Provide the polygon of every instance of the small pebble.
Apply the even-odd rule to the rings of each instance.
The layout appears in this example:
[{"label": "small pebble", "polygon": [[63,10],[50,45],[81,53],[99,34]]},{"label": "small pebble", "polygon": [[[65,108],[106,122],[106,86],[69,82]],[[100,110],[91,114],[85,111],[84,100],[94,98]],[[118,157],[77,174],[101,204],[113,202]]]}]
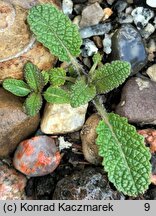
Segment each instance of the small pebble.
[{"label": "small pebble", "polygon": [[100,36],[93,36],[93,41],[94,41],[96,46],[100,49],[103,47],[102,38],[101,40]]},{"label": "small pebble", "polygon": [[133,16],[134,22],[138,29],[143,29],[148,23],[150,19],[154,17],[154,13],[151,9],[142,7],[138,7],[134,9],[131,14]]},{"label": "small pebble", "polygon": [[96,3],[90,5],[85,8],[82,12],[82,18],[80,22],[80,26],[81,28],[89,26],[92,26],[98,24],[101,20],[103,16],[104,15],[103,10],[99,4],[99,3],[96,2]]},{"label": "small pebble", "polygon": [[26,175],[30,177],[41,176],[46,175],[53,172],[56,169],[60,162],[61,158],[61,156],[56,146],[54,139],[51,138],[47,136],[35,136],[35,137],[25,140],[24,141],[20,143],[15,152],[13,160],[14,167],[21,172]]},{"label": "small pebble", "polygon": [[151,7],[156,8],[156,0],[146,0],[146,4],[150,6]]},{"label": "small pebble", "polygon": [[119,0],[118,0],[114,6],[114,9],[117,10],[118,13],[120,13],[125,10],[128,5],[127,2],[126,2]]},{"label": "small pebble", "polygon": [[82,47],[84,47],[80,50],[82,50],[82,56],[84,57],[93,56],[93,54],[98,52],[98,49],[93,41],[89,39],[84,39],[83,42]]},{"label": "small pebble", "polygon": [[104,15],[102,19],[104,21],[108,19],[113,13],[113,12],[111,8],[105,8],[103,11]]},{"label": "small pebble", "polygon": [[64,14],[68,15],[72,14],[73,8],[73,1],[71,0],[63,0],[62,3],[62,9]]},{"label": "small pebble", "polygon": [[146,39],[150,37],[150,35],[154,33],[155,29],[155,27],[150,23],[148,23],[146,27],[142,30],[140,32],[142,36],[142,37]]},{"label": "small pebble", "polygon": [[109,33],[109,32],[112,28],[112,27],[111,23],[103,23],[105,24],[100,24],[92,26],[87,27],[80,29],[80,34],[83,39],[86,38],[87,38],[97,35],[103,35],[107,33]]},{"label": "small pebble", "polygon": [[156,41],[154,39],[150,39],[148,45],[147,45],[148,59],[150,61],[154,61],[154,59],[156,51]]},{"label": "small pebble", "polygon": [[103,49],[106,54],[110,54],[112,50],[111,47],[112,46],[111,37],[107,34],[105,34],[105,38],[103,40]]},{"label": "small pebble", "polygon": [[80,19],[81,21],[81,15],[76,15],[78,16],[75,16],[72,22],[73,22],[73,24],[77,25],[79,29]]},{"label": "small pebble", "polygon": [[116,1],[114,0],[107,0],[107,2],[110,6],[111,5]]},{"label": "small pebble", "polygon": [[121,24],[128,23],[132,23],[133,21],[133,17],[131,15],[124,13],[121,12],[118,16],[118,22]]},{"label": "small pebble", "polygon": [[152,81],[156,82],[156,64],[154,64],[148,68],[146,72],[148,76],[149,76]]}]

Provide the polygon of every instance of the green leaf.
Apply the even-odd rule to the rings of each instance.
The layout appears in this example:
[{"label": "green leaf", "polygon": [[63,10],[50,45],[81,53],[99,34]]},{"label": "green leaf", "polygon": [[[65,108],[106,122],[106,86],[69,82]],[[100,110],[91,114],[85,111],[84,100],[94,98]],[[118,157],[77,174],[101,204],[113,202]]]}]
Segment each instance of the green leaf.
[{"label": "green leaf", "polygon": [[44,81],[44,84],[47,85],[49,81],[49,72],[47,71],[42,71],[41,73],[43,77]]},{"label": "green leaf", "polygon": [[18,80],[11,78],[4,80],[3,84],[3,88],[15,95],[18,96],[22,96],[20,97],[28,95],[31,91],[29,88],[29,87],[25,82],[21,80]]},{"label": "green leaf", "polygon": [[101,63],[102,59],[102,55],[99,54],[101,53],[95,53],[92,59],[93,59],[93,63],[96,64],[97,64]]},{"label": "green leaf", "polygon": [[40,93],[35,93],[35,92],[29,95],[29,96],[26,100],[24,104],[24,107],[26,111],[27,115],[32,116],[34,116],[38,113],[42,106],[42,97]]},{"label": "green leaf", "polygon": [[49,73],[50,73],[50,83],[54,86],[60,86],[64,84],[65,82],[66,75],[66,71],[62,68],[53,68],[55,69],[51,69]]},{"label": "green leaf", "polygon": [[130,75],[131,69],[130,65],[128,62],[120,61],[116,60],[118,61],[113,61],[111,64],[107,63],[101,67],[94,71],[94,73],[92,79],[92,83],[96,86],[97,92],[97,93],[101,94],[102,93],[106,93],[116,88],[125,81],[126,78]]},{"label": "green leaf", "polygon": [[88,83],[87,85],[84,79],[80,79],[82,80],[78,80],[71,88],[71,106],[74,107],[78,107],[87,103],[94,98],[96,94],[96,90],[94,86],[93,85],[89,86]]},{"label": "green leaf", "polygon": [[108,173],[108,177],[111,182],[115,185],[118,190],[130,196],[136,196],[146,191],[150,182],[151,166],[149,161],[151,156],[147,147],[145,147],[144,140],[142,136],[138,134],[134,126],[128,124],[127,119],[112,113],[108,114],[108,119],[109,123],[104,123],[104,121],[100,121],[97,130],[98,137],[96,141],[99,149],[99,155],[104,158],[103,163],[104,168]]},{"label": "green leaf", "polygon": [[25,64],[24,71],[25,78],[27,82],[31,89],[37,92],[41,92],[45,84],[44,81],[44,79],[41,73],[35,65],[30,62],[29,62]]},{"label": "green leaf", "polygon": [[68,92],[60,88],[54,87],[52,87],[52,86],[48,88],[44,93],[44,97],[46,101],[50,103],[59,104],[70,103],[70,97]]},{"label": "green leaf", "polygon": [[82,41],[76,25],[72,24],[72,23],[69,18],[56,8],[52,5],[48,4],[44,4],[42,5],[38,5],[30,9],[28,16],[28,22],[30,26],[30,28],[36,36],[37,40],[50,50],[50,52],[58,57],[59,57],[60,61],[65,61],[69,62],[71,57],[75,57],[79,55],[80,53],[80,47],[82,43]]}]

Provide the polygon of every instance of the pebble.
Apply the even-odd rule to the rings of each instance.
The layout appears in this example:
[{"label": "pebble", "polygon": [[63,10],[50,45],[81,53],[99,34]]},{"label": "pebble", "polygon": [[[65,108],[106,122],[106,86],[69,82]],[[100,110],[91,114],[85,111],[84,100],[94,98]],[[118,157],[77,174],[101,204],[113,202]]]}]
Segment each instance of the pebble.
[{"label": "pebble", "polygon": [[8,166],[4,164],[0,161],[0,200],[19,200],[26,199],[25,193],[24,188],[25,190],[26,183],[27,181],[25,176],[17,172],[15,169]]},{"label": "pebble", "polygon": [[120,24],[131,23],[133,23],[133,17],[131,15],[124,13],[120,12],[122,13],[118,14],[118,19],[117,19]]},{"label": "pebble", "polygon": [[23,105],[21,99],[8,92],[2,88],[0,88],[0,158],[3,157],[7,156],[14,151],[19,142],[31,135],[34,131],[35,132],[39,124],[39,119],[40,121],[39,114],[34,117],[30,117],[26,115],[23,111]]},{"label": "pebble", "polygon": [[156,41],[154,39],[150,39],[147,45],[148,59],[150,61],[154,61],[156,50]]},{"label": "pebble", "polygon": [[109,32],[112,28],[112,27],[111,23],[107,22],[109,23],[100,24],[92,26],[87,27],[80,29],[80,34],[82,38],[82,39],[91,37],[97,35],[103,35],[107,33],[109,33]]},{"label": "pebble", "polygon": [[88,104],[81,106],[77,108],[73,108],[69,105],[71,104],[49,104],[47,103],[45,108],[41,123],[41,131],[45,133],[46,134],[63,134],[72,132],[77,131],[82,128],[83,125],[85,120],[85,116],[87,111]]},{"label": "pebble", "polygon": [[72,14],[73,8],[73,1],[71,0],[63,0],[62,3],[62,9],[64,14],[68,16],[71,14]]},{"label": "pebble", "polygon": [[151,9],[142,7],[138,7],[134,9],[131,14],[133,16],[134,22],[138,29],[143,29],[148,23],[150,19],[154,17],[154,13]]},{"label": "pebble", "polygon": [[80,22],[80,26],[81,28],[89,26],[92,26],[98,24],[101,20],[104,14],[103,10],[99,4],[99,3],[96,2],[96,3],[90,5],[85,8],[82,12],[82,17]]},{"label": "pebble", "polygon": [[147,61],[147,54],[145,48],[144,43],[139,32],[130,24],[123,24],[114,34],[112,37],[112,49],[113,51],[110,56],[110,61],[117,60],[121,60],[130,62],[132,67],[132,72],[131,74],[133,75],[137,73],[146,65]]},{"label": "pebble", "polygon": [[102,170],[97,168],[96,169],[92,168],[85,168],[84,170],[78,171],[64,178],[57,183],[53,196],[52,200],[123,200],[126,198],[121,193],[114,190],[110,188],[108,181]]},{"label": "pebble", "polygon": [[120,13],[125,10],[128,5],[128,3],[124,1],[119,0],[115,3],[114,7],[115,11],[116,9],[118,13]]},{"label": "pebble", "polygon": [[99,51],[98,50],[98,49],[93,41],[89,39],[84,39],[82,45],[82,50],[81,48],[82,53],[81,53],[83,57],[87,57],[92,56]]},{"label": "pebble", "polygon": [[154,64],[148,68],[146,72],[148,76],[149,76],[152,81],[156,82],[156,64]]},{"label": "pebble", "polygon": [[103,40],[103,49],[106,54],[110,54],[112,50],[111,48],[112,44],[111,37],[107,34],[105,34],[105,36]]},{"label": "pebble", "polygon": [[81,19],[81,15],[76,15],[78,16],[75,16],[72,22],[73,22],[73,24],[77,25],[78,29],[80,24]]},{"label": "pebble", "polygon": [[93,40],[95,44],[98,48],[99,49],[101,49],[103,47],[102,38],[101,40],[100,36],[93,36]]},{"label": "pebble", "polygon": [[74,10],[77,15],[81,15],[81,14],[83,10],[86,6],[85,4],[75,4],[74,6]]},{"label": "pebble", "polygon": [[120,103],[117,105],[116,109],[116,113],[120,115],[128,118],[129,122],[133,123],[137,123],[142,125],[147,124],[151,124],[156,125],[156,114],[155,110],[156,104],[156,98],[155,94],[156,90],[156,83],[149,80],[150,79],[145,79],[136,77],[132,77],[134,78],[129,79],[125,85],[122,90]]},{"label": "pebble", "polygon": [[61,158],[61,156],[56,146],[55,141],[51,137],[45,136],[35,136],[20,143],[15,152],[13,160],[14,167],[21,172],[26,175],[30,177],[41,176],[46,175],[53,172],[56,169],[60,162]]},{"label": "pebble", "polygon": [[147,39],[151,36],[150,35],[154,33],[155,29],[155,27],[150,23],[148,23],[146,27],[142,30],[140,30],[140,32],[143,38]]},{"label": "pebble", "polygon": [[112,9],[110,8],[105,8],[103,11],[104,14],[102,20],[103,21],[107,20],[113,13]]},{"label": "pebble", "polygon": [[81,134],[82,147],[83,153],[85,158],[88,162],[92,164],[97,165],[102,163],[102,159],[98,154],[98,148],[96,144],[97,133],[96,132],[96,128],[98,124],[101,119],[99,115],[97,114],[92,114],[87,120],[84,125],[81,131],[80,136]]},{"label": "pebble", "polygon": [[107,3],[111,5],[116,1],[114,0],[107,0]]},{"label": "pebble", "polygon": [[156,8],[156,1],[154,0],[146,0],[146,4],[151,7]]}]

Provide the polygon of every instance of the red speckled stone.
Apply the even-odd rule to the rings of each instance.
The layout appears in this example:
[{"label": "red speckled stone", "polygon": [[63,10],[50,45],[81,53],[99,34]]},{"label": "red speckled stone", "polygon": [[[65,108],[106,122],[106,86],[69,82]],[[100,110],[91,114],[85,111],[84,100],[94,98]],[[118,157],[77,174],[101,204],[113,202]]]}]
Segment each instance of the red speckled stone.
[{"label": "red speckled stone", "polygon": [[14,169],[0,162],[0,200],[17,200],[26,199],[24,191],[25,186],[27,181],[25,176],[20,173],[19,173]]},{"label": "red speckled stone", "polygon": [[34,137],[26,140],[20,143],[14,155],[13,162],[15,168],[26,175],[32,177],[38,176],[42,176],[50,173],[54,171],[59,164],[61,159],[60,153],[59,152],[55,144],[55,140],[47,136],[36,136]]}]

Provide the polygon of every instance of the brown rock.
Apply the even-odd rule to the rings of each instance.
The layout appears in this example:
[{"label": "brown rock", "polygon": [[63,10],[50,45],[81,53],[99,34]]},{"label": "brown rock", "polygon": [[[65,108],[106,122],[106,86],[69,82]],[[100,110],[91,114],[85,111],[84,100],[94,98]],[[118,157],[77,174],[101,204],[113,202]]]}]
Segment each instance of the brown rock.
[{"label": "brown rock", "polygon": [[26,138],[36,130],[39,123],[39,114],[34,117],[30,117],[26,115],[23,111],[22,102],[19,98],[15,96],[1,88],[0,89],[0,157],[8,156],[10,153],[14,151],[16,147],[20,142]]},{"label": "brown rock", "polygon": [[29,31],[29,27],[26,22],[27,14],[29,8],[38,3],[51,3],[59,6],[60,1],[52,0],[33,0],[25,1],[14,0],[12,1],[0,0],[0,14],[1,18],[0,23],[0,45],[1,43],[0,50],[0,83],[7,77],[11,77],[19,79],[23,78],[23,66],[28,60],[31,61],[39,67],[39,69],[44,70],[51,68],[56,62],[56,58],[52,55],[51,55],[47,49],[43,47],[40,43],[36,42],[32,35],[33,34]]},{"label": "brown rock", "polygon": [[24,190],[27,181],[25,176],[19,173],[14,169],[4,164],[0,161],[0,200],[19,200],[27,198],[25,197],[25,193]]}]

